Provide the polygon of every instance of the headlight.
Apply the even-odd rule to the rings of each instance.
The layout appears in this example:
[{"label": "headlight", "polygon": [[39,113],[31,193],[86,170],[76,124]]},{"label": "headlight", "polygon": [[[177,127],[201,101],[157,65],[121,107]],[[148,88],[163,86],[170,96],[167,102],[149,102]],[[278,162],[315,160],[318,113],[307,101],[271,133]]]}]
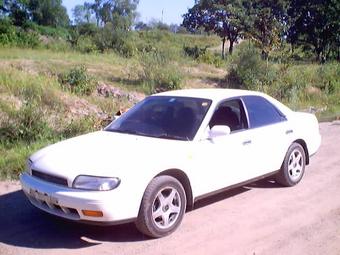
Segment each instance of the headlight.
[{"label": "headlight", "polygon": [[29,175],[32,175],[32,165],[33,163],[31,159],[27,159],[26,166],[26,170]]},{"label": "headlight", "polygon": [[99,191],[106,191],[114,189],[119,186],[120,182],[120,178],[102,177],[91,176],[79,175],[81,176],[77,176],[73,183],[73,188],[88,190]]}]

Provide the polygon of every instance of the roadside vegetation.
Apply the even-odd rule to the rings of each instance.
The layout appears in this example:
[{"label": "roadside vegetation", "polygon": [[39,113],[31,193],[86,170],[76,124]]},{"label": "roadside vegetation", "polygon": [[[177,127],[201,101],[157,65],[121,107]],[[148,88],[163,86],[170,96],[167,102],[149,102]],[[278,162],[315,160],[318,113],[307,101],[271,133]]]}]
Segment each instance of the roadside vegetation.
[{"label": "roadside vegetation", "polygon": [[[0,179],[16,179],[25,166],[27,156],[42,147],[63,139],[103,128],[108,124],[115,112],[132,106],[146,95],[171,89],[215,87],[249,89],[263,91],[282,101],[295,110],[314,112],[320,120],[330,120],[340,117],[340,74],[338,37],[335,41],[325,42],[327,47],[319,52],[311,43],[303,42],[306,35],[304,31],[292,41],[278,39],[290,37],[256,38],[257,30],[251,31],[247,30],[253,19],[238,23],[235,16],[230,24],[247,24],[231,44],[233,38],[222,32],[216,26],[206,27],[198,20],[192,19],[193,13],[204,10],[199,1],[184,17],[183,26],[165,24],[155,21],[149,23],[135,22],[135,12],[138,1],[125,1],[131,4],[124,7],[128,16],[119,15],[123,1],[96,1],[75,7],[74,14],[75,22],[72,26],[60,1],[31,1],[0,1]],[[229,50],[221,56],[221,40]],[[54,9],[40,6],[43,2],[47,4],[55,4]],[[211,11],[216,9],[219,5],[203,5]],[[272,47],[259,43],[272,40]],[[118,4],[103,6],[104,2]],[[116,15],[100,16],[104,13],[111,13]],[[52,10],[57,10],[51,13],[44,13]],[[215,1],[205,1],[211,4]]]}]

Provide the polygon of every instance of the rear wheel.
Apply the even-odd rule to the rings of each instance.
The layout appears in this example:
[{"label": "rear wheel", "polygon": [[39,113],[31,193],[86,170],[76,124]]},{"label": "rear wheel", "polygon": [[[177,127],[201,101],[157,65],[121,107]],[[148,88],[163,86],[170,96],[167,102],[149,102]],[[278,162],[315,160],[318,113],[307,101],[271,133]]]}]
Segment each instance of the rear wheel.
[{"label": "rear wheel", "polygon": [[186,204],[186,197],[184,189],[180,182],[176,179],[170,176],[158,176],[151,181],[145,190],[136,224],[137,228],[143,233],[151,237],[157,238],[165,236],[176,230],[182,221],[185,212]]},{"label": "rear wheel", "polygon": [[284,186],[290,187],[296,185],[302,178],[304,174],[306,161],[306,155],[304,149],[301,145],[297,143],[293,143],[289,148],[287,152],[279,173],[278,173],[276,177],[276,181]]}]

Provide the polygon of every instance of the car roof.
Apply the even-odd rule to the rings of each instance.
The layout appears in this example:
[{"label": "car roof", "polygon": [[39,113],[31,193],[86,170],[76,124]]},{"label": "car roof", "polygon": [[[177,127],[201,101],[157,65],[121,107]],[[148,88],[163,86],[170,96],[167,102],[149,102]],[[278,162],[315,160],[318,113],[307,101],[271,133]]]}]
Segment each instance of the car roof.
[{"label": "car roof", "polygon": [[152,95],[155,96],[177,96],[188,97],[201,98],[210,99],[214,101],[218,101],[223,99],[235,97],[239,96],[252,95],[263,95],[263,93],[247,90],[233,89],[203,88],[201,89],[188,89],[169,91],[156,94]]},{"label": "car roof", "polygon": [[235,97],[246,96],[250,95],[261,96],[267,99],[282,111],[286,115],[292,111],[289,108],[277,100],[270,96],[261,92],[254,91],[248,90],[233,89],[209,88],[204,88],[200,89],[188,89],[169,91],[155,94],[151,96],[170,96],[187,97],[198,98],[209,99],[215,102],[218,102],[222,100]]}]

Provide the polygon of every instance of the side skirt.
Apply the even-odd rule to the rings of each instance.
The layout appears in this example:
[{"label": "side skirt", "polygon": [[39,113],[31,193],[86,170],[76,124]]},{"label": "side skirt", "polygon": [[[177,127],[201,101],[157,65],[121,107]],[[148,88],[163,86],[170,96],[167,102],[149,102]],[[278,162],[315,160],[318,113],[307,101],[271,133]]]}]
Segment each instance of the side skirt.
[{"label": "side skirt", "polygon": [[221,189],[204,194],[194,198],[194,203],[197,202],[197,201],[223,192],[233,189],[249,184],[257,181],[274,175],[278,173],[281,170],[277,170],[267,174],[257,177],[254,178],[243,182],[232,185]]}]

